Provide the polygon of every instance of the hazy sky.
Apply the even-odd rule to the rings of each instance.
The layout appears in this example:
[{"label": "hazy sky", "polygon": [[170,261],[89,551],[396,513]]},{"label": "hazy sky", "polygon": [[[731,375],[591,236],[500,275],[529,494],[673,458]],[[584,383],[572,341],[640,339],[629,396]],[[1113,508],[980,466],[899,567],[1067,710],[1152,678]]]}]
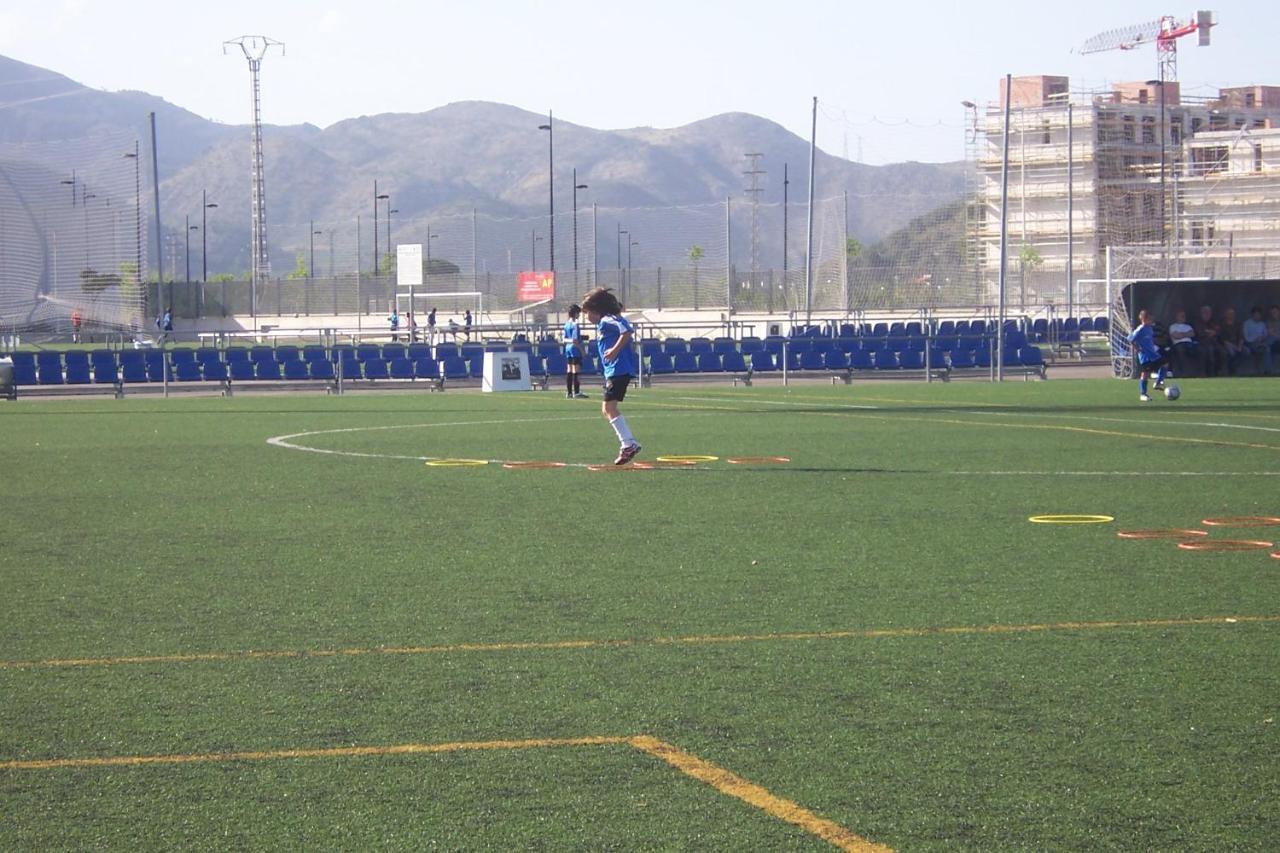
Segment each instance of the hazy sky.
[{"label": "hazy sky", "polygon": [[[963,100],[994,101],[1002,74],[1070,74],[1073,88],[1156,76],[1155,46],[1083,56],[1072,51],[1095,33],[1156,19],[1163,13],[1194,14],[1167,2],[1079,0],[1060,4],[994,2],[873,4],[833,0],[649,0],[632,3],[575,0],[410,2],[391,0],[229,0],[175,4],[144,0],[0,0],[0,54],[69,76],[93,88],[143,90],[218,122],[246,123],[250,114],[247,62],[239,51],[223,56],[221,42],[244,35],[264,35],[286,43],[285,56],[272,52],[263,62],[263,114],[268,123],[326,125],[363,114],[424,111],[457,100],[490,100],[541,112],[552,109],[558,119],[598,128],[673,127],[723,112],[746,111],[768,118],[808,138],[812,96],[819,97],[818,145],[831,153],[870,163],[963,158]],[[1259,1],[1220,4],[1211,47],[1197,48],[1194,35],[1181,41],[1179,73],[1186,94],[1210,94],[1221,85],[1280,81],[1274,37],[1276,6]]]}]

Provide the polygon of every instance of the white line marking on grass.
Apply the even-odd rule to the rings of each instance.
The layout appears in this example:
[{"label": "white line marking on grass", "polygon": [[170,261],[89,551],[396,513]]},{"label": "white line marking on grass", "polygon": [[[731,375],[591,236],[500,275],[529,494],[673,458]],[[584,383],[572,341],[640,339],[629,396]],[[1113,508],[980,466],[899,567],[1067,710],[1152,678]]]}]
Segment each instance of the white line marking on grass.
[{"label": "white line marking on grass", "polygon": [[945,471],[941,470],[931,473],[965,476],[1070,476],[1165,477],[1232,476],[1258,476],[1265,477],[1280,476],[1280,471],[1093,471],[1042,471],[1020,470],[999,470],[985,471],[965,470]]},{"label": "white line marking on grass", "polygon": [[1137,424],[1148,426],[1158,423],[1179,426],[1194,426],[1248,430],[1280,433],[1280,428],[1218,422],[1180,422],[1166,421],[1154,422],[1149,419],[1118,418],[1058,413],[977,410],[954,410],[957,414],[1004,416],[1037,417],[1053,417],[1077,420]]},{"label": "white line marking on grass", "polygon": [[[756,399],[738,399],[722,397],[691,397],[681,396],[674,399],[696,402],[713,402],[717,403],[736,402],[746,406],[757,404],[779,406],[804,406],[828,409],[832,408],[858,410],[879,410],[881,406],[834,403],[826,403],[797,401],[775,401]],[[742,413],[750,413],[749,409],[741,409]]]},{"label": "white line marking on grass", "polygon": [[[440,457],[371,453],[318,448],[294,443],[289,440],[321,435],[391,430],[509,424],[599,420],[595,415],[590,417],[558,417],[488,420],[457,422],[438,422],[413,424],[344,428],[308,431],[271,437],[266,440],[269,445],[290,449],[324,454],[371,458],[378,458],[423,461],[433,460]],[[506,460],[490,460],[500,462]]]}]

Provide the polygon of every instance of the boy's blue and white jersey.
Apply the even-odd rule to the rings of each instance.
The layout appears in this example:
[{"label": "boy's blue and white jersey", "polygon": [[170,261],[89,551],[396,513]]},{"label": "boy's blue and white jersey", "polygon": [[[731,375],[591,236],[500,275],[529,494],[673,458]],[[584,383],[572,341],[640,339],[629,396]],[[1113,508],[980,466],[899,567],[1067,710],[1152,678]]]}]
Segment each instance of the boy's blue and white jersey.
[{"label": "boy's blue and white jersey", "polygon": [[563,333],[563,353],[565,357],[579,358],[582,357],[583,353],[579,345],[579,341],[581,334],[578,322],[574,320],[570,320],[564,324]]},{"label": "boy's blue and white jersey", "polygon": [[603,374],[606,379],[624,375],[638,376],[639,372],[637,368],[634,348],[630,346],[624,347],[612,362],[606,359],[605,354],[618,340],[624,333],[632,332],[632,326],[624,317],[608,315],[601,318],[597,325],[597,342],[598,350],[603,366]]},{"label": "boy's blue and white jersey", "polygon": [[1138,359],[1140,363],[1155,361],[1161,358],[1161,353],[1154,340],[1155,330],[1154,325],[1141,325],[1128,336],[1128,341],[1135,345],[1138,351]]}]

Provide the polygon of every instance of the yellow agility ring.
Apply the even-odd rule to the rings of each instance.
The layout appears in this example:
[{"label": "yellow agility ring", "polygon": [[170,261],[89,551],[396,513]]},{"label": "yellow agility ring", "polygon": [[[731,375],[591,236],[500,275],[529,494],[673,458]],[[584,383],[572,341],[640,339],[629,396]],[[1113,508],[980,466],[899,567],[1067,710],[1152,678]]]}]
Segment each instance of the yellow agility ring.
[{"label": "yellow agility ring", "polygon": [[476,459],[454,458],[443,458],[445,459],[426,460],[425,465],[429,467],[477,467],[484,466],[489,464],[488,460]]},{"label": "yellow agility ring", "polygon": [[790,457],[780,456],[744,456],[742,457],[728,457],[727,462],[731,464],[741,464],[745,465],[756,464],[785,464],[791,461]]},{"label": "yellow agility ring", "polygon": [[566,467],[566,463],[555,461],[509,461],[503,463],[503,467],[507,469],[526,470],[558,468]]},{"label": "yellow agility ring", "polygon": [[691,464],[693,463],[718,461],[719,457],[712,455],[666,455],[657,457],[658,462],[670,462]]},{"label": "yellow agility ring", "polygon": [[1108,523],[1114,521],[1114,517],[1108,515],[1088,514],[1050,514],[1030,516],[1028,522],[1046,524],[1087,524]]}]

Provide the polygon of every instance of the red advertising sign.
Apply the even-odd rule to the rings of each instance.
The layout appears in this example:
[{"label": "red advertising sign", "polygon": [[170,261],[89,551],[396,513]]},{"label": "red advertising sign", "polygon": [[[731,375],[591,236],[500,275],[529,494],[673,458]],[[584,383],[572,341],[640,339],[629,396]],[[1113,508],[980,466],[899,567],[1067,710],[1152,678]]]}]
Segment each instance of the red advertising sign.
[{"label": "red advertising sign", "polygon": [[555,273],[551,271],[526,271],[518,274],[517,285],[517,302],[539,302],[555,298]]}]

